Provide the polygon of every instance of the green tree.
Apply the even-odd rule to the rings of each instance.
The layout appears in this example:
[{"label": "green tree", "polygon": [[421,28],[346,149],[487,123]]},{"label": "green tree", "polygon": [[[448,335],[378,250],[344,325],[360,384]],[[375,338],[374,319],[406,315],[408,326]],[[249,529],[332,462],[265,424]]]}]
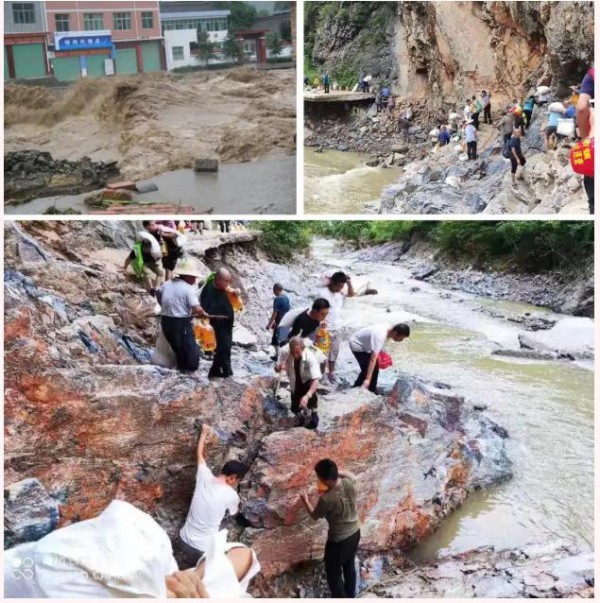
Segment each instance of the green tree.
[{"label": "green tree", "polygon": [[279,33],[282,39],[286,41],[291,42],[292,41],[292,37],[291,22],[287,21],[281,23],[279,29]]},{"label": "green tree", "polygon": [[237,1],[233,1],[229,2],[214,2],[213,4],[216,9],[223,9],[231,11],[230,22],[230,30],[233,31],[247,29],[251,27],[257,15],[257,11],[254,6],[245,2]]},{"label": "green tree", "polygon": [[199,30],[198,33],[198,50],[201,58],[205,60],[208,67],[209,61],[216,46],[214,42],[211,41],[208,32]]},{"label": "green tree", "polygon": [[292,260],[297,253],[303,252],[309,249],[312,237],[311,222],[291,221],[266,221],[264,222],[255,222],[253,226],[262,232],[259,241],[259,246],[273,262],[288,262]]},{"label": "green tree", "polygon": [[225,40],[223,44],[223,52],[225,57],[233,59],[236,62],[241,62],[243,55],[243,51],[238,42],[232,34],[229,34]]},{"label": "green tree", "polygon": [[282,41],[280,37],[277,33],[269,32],[266,36],[266,44],[270,52],[273,57],[278,57],[282,52]]}]

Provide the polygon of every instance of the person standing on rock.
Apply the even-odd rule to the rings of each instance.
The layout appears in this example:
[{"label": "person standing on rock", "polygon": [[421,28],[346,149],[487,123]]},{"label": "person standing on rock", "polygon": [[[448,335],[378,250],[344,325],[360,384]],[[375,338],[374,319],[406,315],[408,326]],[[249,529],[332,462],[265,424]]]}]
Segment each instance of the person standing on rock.
[{"label": "person standing on rock", "polygon": [[211,319],[211,325],[215,332],[217,347],[211,368],[208,375],[209,378],[226,378],[233,375],[231,364],[231,352],[233,341],[234,311],[227,294],[227,288],[231,285],[232,275],[226,268],[219,268],[214,275],[207,280],[201,292],[200,301],[207,313],[213,315],[226,316],[226,319]]},{"label": "person standing on rock", "polygon": [[197,462],[196,482],[191,503],[185,523],[179,533],[179,537],[176,545],[183,560],[180,564],[183,569],[195,567],[203,554],[211,550],[213,539],[217,536],[221,524],[226,514],[233,516],[237,514],[239,505],[239,497],[237,491],[240,482],[247,470],[246,466],[242,463],[234,460],[226,462],[223,466],[219,475],[215,477],[207,465],[204,453],[206,441],[212,431],[208,425],[202,425],[200,431],[196,452]]},{"label": "person standing on rock", "polygon": [[525,121],[525,126],[527,130],[530,127],[532,119],[532,116],[535,105],[535,95],[529,95],[525,101],[523,105],[523,110]]},{"label": "person standing on rock", "polygon": [[[515,128],[512,136],[509,142],[510,156],[511,165],[512,183],[513,186],[517,186],[517,179],[523,179],[523,170],[526,163],[526,160],[523,154],[521,144],[521,131],[519,128]],[[519,164],[523,167],[518,177],[517,176],[517,169]]]},{"label": "person standing on rock", "polygon": [[327,286],[319,290],[317,294],[319,298],[325,299],[330,303],[329,313],[326,321],[330,339],[330,348],[328,356],[328,378],[331,383],[336,382],[335,369],[336,363],[341,347],[341,339],[342,317],[343,309],[346,298],[354,297],[355,293],[350,276],[341,271],[333,274]]},{"label": "person standing on rock", "polygon": [[288,297],[284,292],[283,286],[277,282],[273,287],[273,292],[275,297],[273,303],[273,311],[267,325],[267,330],[273,330],[271,345],[275,348],[276,352],[280,342],[287,339],[287,333],[290,329],[286,329],[279,330],[279,325],[283,317],[290,309],[291,305]]},{"label": "person standing on rock", "polygon": [[323,87],[324,85],[324,90],[325,94],[329,94],[330,90],[330,76],[328,70],[324,75],[322,79]]},{"label": "person standing on rock", "polygon": [[471,118],[472,113],[471,108],[471,100],[467,98],[466,103],[463,112],[464,121],[466,122],[470,120]]},{"label": "person standing on rock", "polygon": [[438,141],[441,146],[444,146],[449,144],[451,138],[446,125],[441,125],[439,134],[438,135]]},{"label": "person standing on rock", "polygon": [[282,349],[278,362],[274,368],[279,373],[285,369],[290,383],[291,399],[291,411],[299,418],[299,426],[303,426],[309,429],[316,429],[319,421],[317,412],[318,398],[316,393],[322,374],[320,367],[320,360],[314,350],[309,348],[303,338],[295,336],[291,338],[287,347]]},{"label": "person standing on rock", "polygon": [[360,524],[357,507],[356,479],[351,473],[340,471],[332,459],[322,459],[315,466],[320,497],[316,505],[311,503],[306,491],[300,492],[300,500],[313,520],[324,518],[328,521],[328,532],[324,555],[325,571],[332,598],[356,598],[357,582],[356,564],[355,559],[360,540]]},{"label": "person standing on rock", "polygon": [[[594,68],[592,67],[585,76],[580,87],[579,96],[576,109],[576,120],[580,135],[583,140],[593,137],[593,115],[591,103],[593,103],[594,95]],[[583,180],[584,186],[588,199],[590,214],[594,215],[594,178],[590,176],[584,176]]]},{"label": "person standing on rock", "polygon": [[491,94],[489,91],[483,90],[481,96],[481,102],[483,106],[484,121],[487,125],[492,123],[491,114]]},{"label": "person standing on rock", "polygon": [[384,325],[377,325],[361,329],[354,334],[350,341],[350,348],[360,367],[360,372],[353,386],[365,388],[376,394],[379,370],[378,363],[379,354],[383,349],[387,339],[391,339],[395,342],[401,342],[410,336],[410,329],[408,325],[401,323],[391,327]]},{"label": "person standing on rock", "polygon": [[465,138],[467,149],[468,160],[477,160],[477,130],[475,124],[472,119],[467,122],[465,129]]},{"label": "person standing on rock", "polygon": [[146,230],[153,235],[160,244],[164,243],[165,249],[163,253],[162,263],[166,273],[165,280],[167,281],[171,280],[178,261],[183,255],[183,249],[178,245],[179,238],[179,234],[176,229],[156,223],[155,221],[144,221],[143,225]]},{"label": "person standing on rock", "polygon": [[201,306],[198,300],[198,292],[195,281],[202,276],[191,267],[185,266],[178,271],[175,279],[166,282],[156,292],[157,299],[161,307],[161,327],[164,335],[175,355],[177,360],[177,368],[182,371],[196,371],[199,365],[200,351],[195,339],[193,329],[192,317],[205,317],[206,313]]}]

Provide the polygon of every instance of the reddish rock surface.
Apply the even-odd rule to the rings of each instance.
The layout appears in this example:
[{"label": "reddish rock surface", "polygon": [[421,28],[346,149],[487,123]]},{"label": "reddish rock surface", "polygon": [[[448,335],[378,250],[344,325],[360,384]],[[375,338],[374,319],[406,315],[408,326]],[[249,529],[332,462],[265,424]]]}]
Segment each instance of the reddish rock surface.
[{"label": "reddish rock surface", "polygon": [[[473,490],[511,477],[511,464],[504,451],[505,431],[452,393],[427,387],[405,375],[387,398],[353,390],[324,394],[320,402],[321,423],[317,432],[289,427],[287,408],[272,396],[272,378],[251,376],[262,369],[260,352],[236,349],[236,377],[220,383],[207,382],[205,363],[197,374],[188,375],[148,365],[148,351],[156,336],[150,296],[120,271],[90,259],[89,252],[112,245],[124,258],[132,231],[103,224],[92,230],[80,224],[30,225],[25,230],[8,225],[6,232],[5,309],[5,488],[34,477],[58,504],[61,526],[97,515],[114,497],[126,500],[151,513],[173,537],[185,519],[194,483],[197,418],[214,426],[219,439],[208,446],[209,465],[216,471],[231,454],[251,465],[242,485],[242,515],[249,526],[231,525],[232,535],[253,544],[262,563],[262,578],[256,582],[255,593],[270,596],[286,592],[279,582],[322,555],[327,525],[310,521],[298,500],[300,490],[308,487],[315,499],[313,465],[326,455],[357,475],[362,536],[361,557],[406,550],[432,532]],[[246,256],[235,276],[243,282],[254,269]],[[249,304],[246,318],[265,314],[257,300]],[[16,525],[25,525],[28,507],[24,504]],[[244,363],[253,369],[244,374],[239,368]]]}]

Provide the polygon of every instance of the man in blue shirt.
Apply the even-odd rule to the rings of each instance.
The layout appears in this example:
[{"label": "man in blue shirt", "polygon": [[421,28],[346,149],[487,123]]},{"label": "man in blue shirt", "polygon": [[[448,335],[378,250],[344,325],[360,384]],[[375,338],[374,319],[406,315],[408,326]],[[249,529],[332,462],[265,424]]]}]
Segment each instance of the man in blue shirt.
[{"label": "man in blue shirt", "polygon": [[440,145],[444,146],[450,143],[450,134],[447,129],[446,125],[442,125],[440,129],[440,132],[438,136],[438,140],[440,144]]},{"label": "man in blue shirt", "polygon": [[288,297],[284,292],[283,286],[277,282],[273,287],[273,292],[275,296],[273,304],[273,311],[271,316],[267,325],[268,330],[273,330],[273,334],[271,343],[275,348],[277,350],[279,343],[287,338],[287,333],[285,333],[283,327],[281,330],[278,326],[284,316],[290,309],[291,305]]}]

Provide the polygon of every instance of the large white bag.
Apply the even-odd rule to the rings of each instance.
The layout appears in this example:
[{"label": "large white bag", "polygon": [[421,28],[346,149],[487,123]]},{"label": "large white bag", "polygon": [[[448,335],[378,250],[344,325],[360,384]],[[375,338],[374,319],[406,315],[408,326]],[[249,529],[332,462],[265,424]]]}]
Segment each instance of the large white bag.
[{"label": "large white bag", "polygon": [[537,93],[542,95],[549,94],[551,90],[548,86],[540,86],[538,87],[537,88]]},{"label": "large white bag", "polygon": [[166,338],[159,323],[159,327],[158,325],[159,333],[155,348],[151,354],[151,363],[160,366],[171,369],[175,368],[177,365],[177,358]]},{"label": "large white bag", "polygon": [[157,260],[162,258],[162,252],[160,246],[157,239],[150,233],[146,231],[139,231],[136,236],[137,242],[148,241],[151,243],[151,254],[153,258]]},{"label": "large white bag", "polygon": [[310,310],[310,308],[301,307],[300,309],[297,308],[289,310],[282,318],[278,326],[280,328],[290,328],[293,324],[294,320],[302,313],[306,311]]},{"label": "large white bag", "polygon": [[550,112],[563,114],[566,110],[562,103],[560,102],[552,102],[548,107],[548,111]]},{"label": "large white bag", "polygon": [[573,118],[559,118],[557,128],[557,134],[562,136],[571,137],[575,137],[575,124]]}]

